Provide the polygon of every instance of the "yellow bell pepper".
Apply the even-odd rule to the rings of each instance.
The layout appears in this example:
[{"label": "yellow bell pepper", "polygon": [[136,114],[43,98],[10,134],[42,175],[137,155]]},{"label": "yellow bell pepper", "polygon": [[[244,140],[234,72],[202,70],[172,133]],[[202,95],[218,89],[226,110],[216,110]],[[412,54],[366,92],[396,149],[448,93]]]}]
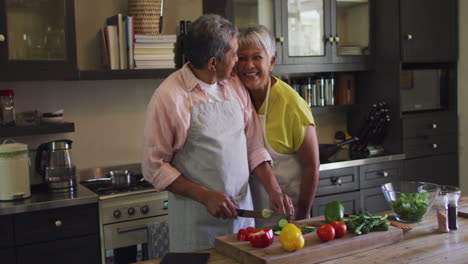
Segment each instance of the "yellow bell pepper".
[{"label": "yellow bell pepper", "polygon": [[285,225],[279,235],[279,240],[281,244],[284,249],[290,252],[302,249],[304,246],[304,238],[300,229],[295,225],[291,223],[290,223],[286,225]]}]

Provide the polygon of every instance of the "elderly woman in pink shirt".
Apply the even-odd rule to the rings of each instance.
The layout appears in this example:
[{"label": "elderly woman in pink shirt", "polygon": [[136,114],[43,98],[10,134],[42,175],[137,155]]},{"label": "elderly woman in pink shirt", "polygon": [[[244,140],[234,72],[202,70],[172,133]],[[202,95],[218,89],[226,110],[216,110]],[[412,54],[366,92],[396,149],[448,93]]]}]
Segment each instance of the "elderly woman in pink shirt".
[{"label": "elderly woman in pink shirt", "polygon": [[253,208],[248,180],[251,173],[262,183],[270,198],[270,207],[276,211],[293,215],[290,198],[282,192],[272,172],[269,155],[262,143],[261,129],[248,94],[237,77],[231,77],[233,68],[237,60],[237,30],[229,21],[216,15],[204,15],[192,23],[190,30],[185,38],[185,55],[189,62],[166,79],[155,92],[148,106],[144,132],[143,155],[142,168],[144,177],[160,191],[169,190],[169,231],[171,251],[185,252],[214,247],[214,237],[236,232],[241,228],[255,225],[252,219],[237,217],[236,208],[249,209]]}]

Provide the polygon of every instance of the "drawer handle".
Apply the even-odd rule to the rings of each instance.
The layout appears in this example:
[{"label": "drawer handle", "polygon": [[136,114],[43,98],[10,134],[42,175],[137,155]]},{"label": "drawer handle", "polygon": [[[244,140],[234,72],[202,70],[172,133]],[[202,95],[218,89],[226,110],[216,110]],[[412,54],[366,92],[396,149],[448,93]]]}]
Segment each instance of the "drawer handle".
[{"label": "drawer handle", "polygon": [[331,179],[330,179],[332,183],[332,184],[337,185],[341,185],[342,183],[341,179],[340,179],[337,177],[331,177]]},{"label": "drawer handle", "polygon": [[433,129],[435,129],[439,126],[437,124],[433,123],[432,126]]},{"label": "drawer handle", "polygon": [[148,228],[145,226],[135,226],[137,227],[121,228],[117,228],[117,233],[119,234],[131,232],[143,230],[145,230]]},{"label": "drawer handle", "polygon": [[56,220],[55,222],[55,226],[58,227],[62,227],[63,226],[63,222],[60,220]]},{"label": "drawer handle", "polygon": [[438,145],[434,143],[432,145],[432,149],[437,149],[438,147]]},{"label": "drawer handle", "polygon": [[389,175],[389,173],[385,171],[381,172],[379,174],[384,177],[388,177]]},{"label": "drawer handle", "polygon": [[2,34],[0,34],[0,42],[4,42],[5,40],[5,36]]}]

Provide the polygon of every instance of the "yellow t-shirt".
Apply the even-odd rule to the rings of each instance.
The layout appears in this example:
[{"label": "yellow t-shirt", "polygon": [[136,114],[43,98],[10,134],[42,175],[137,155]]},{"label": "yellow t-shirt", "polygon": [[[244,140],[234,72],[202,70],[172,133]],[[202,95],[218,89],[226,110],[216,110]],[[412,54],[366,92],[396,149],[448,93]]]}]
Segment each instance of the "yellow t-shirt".
[{"label": "yellow t-shirt", "polygon": [[[275,77],[276,82],[270,89],[266,127],[266,137],[272,149],[281,154],[289,154],[296,153],[302,144],[304,138],[306,125],[315,125],[314,119],[310,108],[304,99],[291,87],[286,83]],[[258,111],[260,115],[264,115],[266,102],[264,102]]]}]

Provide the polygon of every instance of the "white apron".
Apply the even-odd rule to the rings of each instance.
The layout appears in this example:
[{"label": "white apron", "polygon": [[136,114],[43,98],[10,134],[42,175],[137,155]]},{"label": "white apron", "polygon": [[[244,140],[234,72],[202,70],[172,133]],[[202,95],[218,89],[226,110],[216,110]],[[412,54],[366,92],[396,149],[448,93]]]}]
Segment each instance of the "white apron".
[{"label": "white apron", "polygon": [[[241,208],[252,209],[253,207],[248,183],[249,171],[243,114],[240,106],[231,92],[232,100],[193,106],[190,94],[189,95],[191,110],[191,122],[186,141],[183,148],[175,154],[172,163],[186,178],[209,189],[226,193]],[[237,232],[239,229],[254,225],[254,221],[248,218],[226,219],[216,218],[210,215],[204,205],[186,197],[169,192],[169,224],[170,252],[190,252],[214,247],[215,237]]]},{"label": "white apron", "polygon": [[[292,154],[280,154],[273,150],[269,144],[266,134],[266,123],[269,103],[270,85],[268,85],[267,95],[265,99],[265,111],[264,115],[257,114],[262,127],[265,147],[271,156],[273,163],[273,172],[281,188],[282,192],[288,195],[292,200],[294,209],[297,210],[302,174],[301,164],[300,164],[299,159],[296,153]],[[260,210],[264,208],[269,208],[269,197],[260,181],[255,177],[251,177],[250,181],[250,185],[252,193],[252,198],[255,210]],[[270,227],[278,224],[278,219],[255,219],[256,227],[261,228]]]}]

